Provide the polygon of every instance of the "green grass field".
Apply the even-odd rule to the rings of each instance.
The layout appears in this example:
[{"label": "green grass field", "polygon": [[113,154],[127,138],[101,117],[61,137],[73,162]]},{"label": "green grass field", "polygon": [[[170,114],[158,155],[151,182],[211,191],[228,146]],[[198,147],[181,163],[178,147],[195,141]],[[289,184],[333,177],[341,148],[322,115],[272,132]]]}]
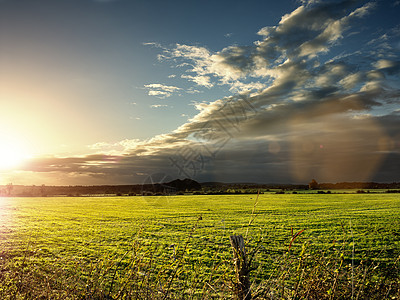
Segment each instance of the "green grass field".
[{"label": "green grass field", "polygon": [[[250,273],[253,294],[259,293],[259,299],[362,299],[386,296],[395,299],[400,296],[399,262],[400,250],[400,196],[395,194],[286,194],[282,195],[267,194],[258,196],[252,195],[134,197],[78,197],[30,198],[0,198],[0,299],[126,299],[179,298],[188,299],[231,298],[235,279],[229,235],[237,234],[244,236],[249,257],[253,257],[254,270]],[[294,241],[289,251],[292,234],[305,229]]]}]

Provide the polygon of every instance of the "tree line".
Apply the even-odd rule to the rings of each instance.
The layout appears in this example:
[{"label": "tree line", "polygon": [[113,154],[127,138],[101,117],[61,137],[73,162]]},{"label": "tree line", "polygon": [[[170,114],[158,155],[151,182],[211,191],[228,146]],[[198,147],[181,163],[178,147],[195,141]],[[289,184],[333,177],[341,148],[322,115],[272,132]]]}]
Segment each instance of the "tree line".
[{"label": "tree line", "polygon": [[372,190],[376,189],[385,190],[388,192],[400,192],[400,182],[386,183],[364,182],[319,183],[314,179],[307,185],[303,184],[267,184],[245,183],[232,183],[210,182],[200,183],[190,179],[177,179],[170,182],[164,183],[121,185],[95,185],[87,186],[83,185],[67,186],[27,185],[14,185],[10,183],[6,185],[0,185],[0,196],[5,197],[9,196],[20,197],[71,196],[109,196],[131,196],[142,195],[146,196],[159,195],[169,195],[189,193],[198,194],[228,194],[257,193],[258,191],[267,192],[278,190],[282,192],[286,191],[309,190],[332,190],[343,189]]}]

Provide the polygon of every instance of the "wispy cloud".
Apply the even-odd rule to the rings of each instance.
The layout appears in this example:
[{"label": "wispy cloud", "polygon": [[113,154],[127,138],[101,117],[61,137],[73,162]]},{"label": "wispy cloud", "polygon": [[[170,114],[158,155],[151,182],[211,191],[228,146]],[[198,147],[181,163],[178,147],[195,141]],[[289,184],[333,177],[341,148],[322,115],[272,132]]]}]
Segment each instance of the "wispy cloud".
[{"label": "wispy cloud", "polygon": [[181,78],[187,79],[195,83],[200,86],[203,86],[209,88],[213,87],[214,85],[215,84],[211,83],[211,79],[209,76],[197,75],[195,76],[191,75],[187,75],[183,74],[182,76],[181,74]]},{"label": "wispy cloud", "polygon": [[150,106],[152,108],[165,108],[170,106],[163,104],[155,104]]},{"label": "wispy cloud", "polygon": [[148,89],[148,95],[153,96],[155,96],[159,98],[165,98],[169,97],[175,92],[182,90],[181,88],[174,86],[165,85],[157,83],[152,83],[154,84],[149,84],[145,85],[145,88]]}]

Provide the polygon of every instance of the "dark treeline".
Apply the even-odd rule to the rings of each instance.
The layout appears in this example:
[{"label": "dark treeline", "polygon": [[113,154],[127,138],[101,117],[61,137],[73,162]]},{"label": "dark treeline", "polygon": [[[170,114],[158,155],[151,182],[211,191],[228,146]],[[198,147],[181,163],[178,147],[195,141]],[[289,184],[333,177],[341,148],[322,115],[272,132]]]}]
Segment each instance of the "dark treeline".
[{"label": "dark treeline", "polygon": [[[57,186],[35,185],[30,186],[9,184],[0,186],[0,196],[28,197],[45,196],[89,196],[112,195],[128,195],[132,196],[139,195],[169,195],[189,193],[200,194],[221,194],[244,193],[257,193],[258,190],[264,191],[273,190],[289,191],[304,190],[310,189],[310,185],[276,184],[235,183],[208,182],[200,183],[190,179],[182,180],[178,179],[167,183],[142,184],[126,185],[100,185],[86,186],[82,185],[70,186]],[[391,183],[359,182],[323,183],[316,183],[316,185],[313,189],[327,190],[344,189],[372,190],[376,189],[385,190],[388,192],[400,192],[400,183],[395,182]]]},{"label": "dark treeline", "polygon": [[81,185],[73,186],[58,186],[34,185],[30,186],[9,184],[4,186],[0,186],[0,196],[17,196],[24,197],[47,196],[82,196],[105,195],[128,195],[132,196],[137,195],[172,194],[175,194],[181,192],[188,192],[201,191],[202,189],[201,185],[196,181],[188,179],[180,180],[179,179],[166,183],[143,184],[127,185],[101,185],[85,186]]},{"label": "dark treeline", "polygon": [[323,183],[319,184],[319,188],[322,189],[399,189],[400,187],[400,183],[395,182],[391,183],[385,183],[365,182],[342,182],[338,183]]}]

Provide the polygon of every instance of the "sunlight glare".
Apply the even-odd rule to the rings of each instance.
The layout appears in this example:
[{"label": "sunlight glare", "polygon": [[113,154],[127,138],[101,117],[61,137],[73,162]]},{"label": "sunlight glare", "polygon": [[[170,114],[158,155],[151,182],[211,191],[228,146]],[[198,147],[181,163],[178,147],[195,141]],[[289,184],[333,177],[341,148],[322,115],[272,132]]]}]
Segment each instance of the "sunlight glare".
[{"label": "sunlight glare", "polygon": [[0,170],[9,170],[14,168],[22,164],[24,160],[28,158],[27,148],[24,144],[23,140],[20,140],[6,136],[0,133]]}]

